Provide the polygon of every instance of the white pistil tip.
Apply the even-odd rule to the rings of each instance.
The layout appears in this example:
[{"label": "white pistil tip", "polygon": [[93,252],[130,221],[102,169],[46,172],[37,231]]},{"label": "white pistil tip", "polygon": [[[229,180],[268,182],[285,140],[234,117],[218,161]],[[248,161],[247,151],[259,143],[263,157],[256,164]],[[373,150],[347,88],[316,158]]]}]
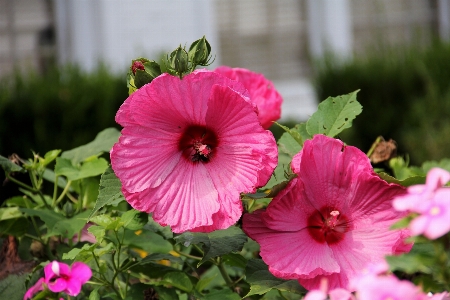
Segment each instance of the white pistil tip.
[{"label": "white pistil tip", "polygon": [[53,261],[52,264],[51,268],[54,274],[55,273],[58,277],[60,274],[60,269],[59,265],[57,261]]}]

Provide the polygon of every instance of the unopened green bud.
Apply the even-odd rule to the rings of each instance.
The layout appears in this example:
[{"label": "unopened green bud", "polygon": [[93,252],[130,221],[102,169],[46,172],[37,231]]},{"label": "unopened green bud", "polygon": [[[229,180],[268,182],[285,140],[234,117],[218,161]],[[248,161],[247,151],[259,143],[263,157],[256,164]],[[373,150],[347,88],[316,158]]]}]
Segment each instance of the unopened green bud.
[{"label": "unopened green bud", "polygon": [[189,58],[192,63],[192,64],[204,66],[207,66],[212,63],[210,62],[211,58],[210,55],[211,51],[211,47],[209,43],[206,39],[204,35],[202,38],[192,43],[189,49]]},{"label": "unopened green bud", "polygon": [[144,68],[144,70],[140,69],[137,69],[135,75],[134,82],[136,87],[139,88],[146,84],[151,82],[154,79],[160,75],[161,75],[161,70],[159,64],[154,61],[148,61],[143,64]]},{"label": "unopened green bud", "polygon": [[170,68],[177,74],[181,76],[181,75],[189,70],[189,67],[188,54],[185,49],[181,47],[181,44],[179,47],[170,54],[169,59]]},{"label": "unopened green bud", "polygon": [[130,94],[137,89],[150,82],[155,78],[161,75],[161,70],[159,64],[154,61],[143,58],[139,58],[132,61],[128,75],[128,79]]}]

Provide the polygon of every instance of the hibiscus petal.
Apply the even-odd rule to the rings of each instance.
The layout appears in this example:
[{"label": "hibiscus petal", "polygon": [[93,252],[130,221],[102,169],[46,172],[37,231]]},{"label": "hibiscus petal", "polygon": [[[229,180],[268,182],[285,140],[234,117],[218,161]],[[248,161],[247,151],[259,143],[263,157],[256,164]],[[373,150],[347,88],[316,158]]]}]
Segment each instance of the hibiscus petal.
[{"label": "hibiscus petal", "polygon": [[213,184],[209,174],[203,164],[199,163],[194,165],[188,162],[181,160],[177,168],[176,172],[172,172],[164,183],[157,188],[146,191],[146,196],[158,199],[154,212],[153,217],[156,222],[166,225],[170,225],[173,231],[177,233],[185,231],[201,226],[208,226],[213,224],[212,215],[218,211],[220,207],[217,191]]},{"label": "hibiscus petal", "polygon": [[298,181],[298,178],[294,178],[282,192],[275,197],[269,205],[269,207],[266,211],[262,213],[262,220],[267,227],[273,230],[282,231],[298,231],[307,227],[307,223],[308,217],[315,209],[306,198],[303,185],[302,183]]},{"label": "hibiscus petal", "polygon": [[333,253],[326,243],[318,243],[312,239],[307,230],[302,230],[294,232],[284,232],[272,230],[266,227],[262,220],[262,211],[260,210],[250,214],[245,214],[243,218],[243,228],[244,232],[261,245],[261,250],[260,255],[269,267],[271,273],[280,278],[290,279],[301,278],[312,278],[319,275],[328,275],[334,273],[339,272],[340,268],[333,256]]},{"label": "hibiscus petal", "polygon": [[178,148],[178,142],[179,136],[169,132],[162,134],[155,130],[150,130],[145,132],[136,127],[128,127],[122,130],[122,135],[119,139],[119,142],[114,145],[111,154],[111,160],[112,166],[116,174],[120,179],[124,188],[133,193],[143,191],[144,189],[158,187],[174,169],[181,157],[181,153]]},{"label": "hibiscus petal", "polygon": [[[219,145],[217,148],[217,157],[221,168],[225,167],[231,170],[237,167],[245,169],[245,173],[248,178],[255,178],[256,175],[259,180],[240,192],[246,191],[250,188],[254,189],[267,183],[277,163],[278,154],[275,140],[272,134],[268,131],[263,129],[259,123],[258,118],[253,106],[240,95],[230,88],[222,86],[216,85],[212,87],[211,97],[208,104],[209,108],[206,117],[206,123],[213,128],[219,137]],[[222,163],[222,159],[228,160]]]}]

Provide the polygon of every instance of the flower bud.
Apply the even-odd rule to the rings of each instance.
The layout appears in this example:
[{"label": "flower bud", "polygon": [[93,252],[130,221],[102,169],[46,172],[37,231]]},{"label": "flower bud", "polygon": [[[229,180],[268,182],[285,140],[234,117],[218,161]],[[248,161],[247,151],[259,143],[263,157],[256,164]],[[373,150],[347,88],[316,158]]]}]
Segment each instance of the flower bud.
[{"label": "flower bud", "polygon": [[190,60],[192,64],[197,65],[206,66],[212,63],[210,63],[211,56],[210,58],[211,47],[209,43],[206,39],[204,35],[201,39],[197,40],[190,45],[188,56],[189,54],[189,60]]},{"label": "flower bud", "polygon": [[132,61],[128,75],[128,85],[130,94],[139,88],[146,84],[151,82],[151,81],[162,73],[159,64],[154,61],[143,58],[139,58]]},{"label": "flower bud", "polygon": [[189,70],[189,65],[188,54],[185,49],[181,47],[181,44],[177,49],[172,52],[169,57],[169,64],[172,71],[181,76],[181,75]]}]

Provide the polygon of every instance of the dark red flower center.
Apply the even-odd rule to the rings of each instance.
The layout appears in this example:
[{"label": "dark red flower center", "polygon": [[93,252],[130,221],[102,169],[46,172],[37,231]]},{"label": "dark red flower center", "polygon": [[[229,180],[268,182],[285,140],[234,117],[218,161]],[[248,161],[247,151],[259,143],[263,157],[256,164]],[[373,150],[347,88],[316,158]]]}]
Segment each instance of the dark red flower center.
[{"label": "dark red flower center", "polygon": [[325,207],[319,211],[315,211],[308,219],[307,224],[307,228],[309,233],[313,239],[320,243],[334,244],[340,242],[344,237],[346,232],[350,231],[350,224],[348,218],[336,209],[328,207]]},{"label": "dark red flower center", "polygon": [[214,150],[218,145],[219,141],[214,131],[204,126],[196,125],[189,125],[184,131],[179,141],[179,150],[183,152],[183,157],[192,162],[209,162],[211,158],[214,154]]}]

